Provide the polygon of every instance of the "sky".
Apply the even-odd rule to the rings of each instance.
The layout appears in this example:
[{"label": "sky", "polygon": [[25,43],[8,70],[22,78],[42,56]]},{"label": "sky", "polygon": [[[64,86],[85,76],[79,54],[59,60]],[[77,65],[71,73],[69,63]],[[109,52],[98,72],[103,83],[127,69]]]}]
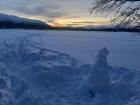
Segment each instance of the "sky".
[{"label": "sky", "polygon": [[0,13],[6,13],[4,14],[14,15],[27,18],[42,20],[42,21],[46,22],[51,25],[56,26],[77,26],[89,26],[87,27],[98,25],[105,25],[110,23],[109,20],[111,20],[107,17],[100,14],[94,14],[96,13],[91,14],[90,15],[89,10],[94,4],[95,0],[1,0],[0,3]]}]

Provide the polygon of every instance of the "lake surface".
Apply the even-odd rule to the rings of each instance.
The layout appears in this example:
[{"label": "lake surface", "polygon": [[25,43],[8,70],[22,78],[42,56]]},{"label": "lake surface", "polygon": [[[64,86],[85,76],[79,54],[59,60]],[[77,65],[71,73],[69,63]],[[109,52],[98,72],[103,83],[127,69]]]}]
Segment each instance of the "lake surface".
[{"label": "lake surface", "polygon": [[9,41],[14,40],[17,38],[15,37],[31,36],[41,41],[43,46],[47,48],[53,49],[62,52],[69,54],[75,58],[81,63],[92,63],[96,60],[95,55],[97,54],[98,50],[104,47],[107,47],[110,52],[108,59],[109,64],[115,66],[121,66],[129,68],[129,69],[140,70],[140,35],[138,35],[139,33],[135,34],[137,33],[119,32],[94,32],[74,31],[43,31],[25,30],[0,30],[0,40],[1,42],[5,40]]}]

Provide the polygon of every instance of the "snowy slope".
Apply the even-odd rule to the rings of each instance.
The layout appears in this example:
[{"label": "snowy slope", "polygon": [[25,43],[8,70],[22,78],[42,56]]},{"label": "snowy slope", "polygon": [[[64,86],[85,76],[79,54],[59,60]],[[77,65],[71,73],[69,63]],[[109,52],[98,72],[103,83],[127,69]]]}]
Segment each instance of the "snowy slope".
[{"label": "snowy slope", "polygon": [[0,13],[0,21],[10,21],[16,23],[34,23],[38,24],[36,23],[41,24],[47,24],[43,22],[38,20],[34,20],[30,19],[22,18],[12,15],[8,15]]},{"label": "snowy slope", "polygon": [[[14,30],[1,30],[0,33],[0,66],[0,105],[140,105],[140,72],[132,69],[128,69],[124,67],[115,67],[110,65],[109,62],[108,70],[111,81],[110,90],[109,92],[102,94],[104,93],[97,92],[94,97],[91,97],[91,93],[85,94],[81,94],[81,86],[89,75],[92,69],[93,65],[91,61],[90,64],[84,64],[80,62],[76,59],[71,56],[72,54],[67,48],[73,49],[74,45],[70,46],[72,41],[76,40],[82,40],[74,34],[76,32],[67,31],[69,32],[63,31],[36,31]],[[110,41],[115,38],[123,38],[129,42],[131,37],[123,35],[118,37],[114,33],[110,33]],[[62,49],[57,48],[55,44],[59,44],[58,39],[61,40],[61,44],[65,45]],[[108,36],[103,36],[96,32],[92,32],[97,34],[96,38],[103,39]],[[71,42],[66,43],[65,40],[68,41],[64,37],[69,34],[73,36],[67,36]],[[82,35],[86,41],[86,38],[83,34],[88,35],[88,33],[83,32],[77,33]],[[78,50],[84,51],[80,49],[80,46],[84,47],[85,43],[81,44],[80,42]],[[110,54],[114,51],[109,49]],[[128,35],[130,33],[124,33]],[[99,40],[96,39],[97,43]]]}]

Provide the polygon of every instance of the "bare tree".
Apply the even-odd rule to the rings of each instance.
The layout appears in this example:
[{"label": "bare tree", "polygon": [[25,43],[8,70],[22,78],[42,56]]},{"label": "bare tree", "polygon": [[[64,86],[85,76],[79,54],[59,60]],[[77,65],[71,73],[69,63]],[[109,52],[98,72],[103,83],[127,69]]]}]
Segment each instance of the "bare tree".
[{"label": "bare tree", "polygon": [[111,20],[114,22],[119,22],[121,24],[126,24],[124,25],[133,24],[138,24],[136,25],[140,24],[140,0],[96,0],[96,4],[95,2],[96,6],[95,4],[90,10],[91,13],[96,12],[107,13],[105,14],[109,13],[109,16],[111,12],[115,17]]}]

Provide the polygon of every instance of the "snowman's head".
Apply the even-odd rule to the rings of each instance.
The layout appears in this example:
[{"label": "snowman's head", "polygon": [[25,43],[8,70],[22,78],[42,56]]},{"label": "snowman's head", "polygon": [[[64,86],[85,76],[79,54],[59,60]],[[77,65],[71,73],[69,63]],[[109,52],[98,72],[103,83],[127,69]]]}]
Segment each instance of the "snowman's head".
[{"label": "snowman's head", "polygon": [[98,55],[102,55],[106,56],[109,55],[109,50],[105,47],[103,48],[100,50],[99,49]]}]

